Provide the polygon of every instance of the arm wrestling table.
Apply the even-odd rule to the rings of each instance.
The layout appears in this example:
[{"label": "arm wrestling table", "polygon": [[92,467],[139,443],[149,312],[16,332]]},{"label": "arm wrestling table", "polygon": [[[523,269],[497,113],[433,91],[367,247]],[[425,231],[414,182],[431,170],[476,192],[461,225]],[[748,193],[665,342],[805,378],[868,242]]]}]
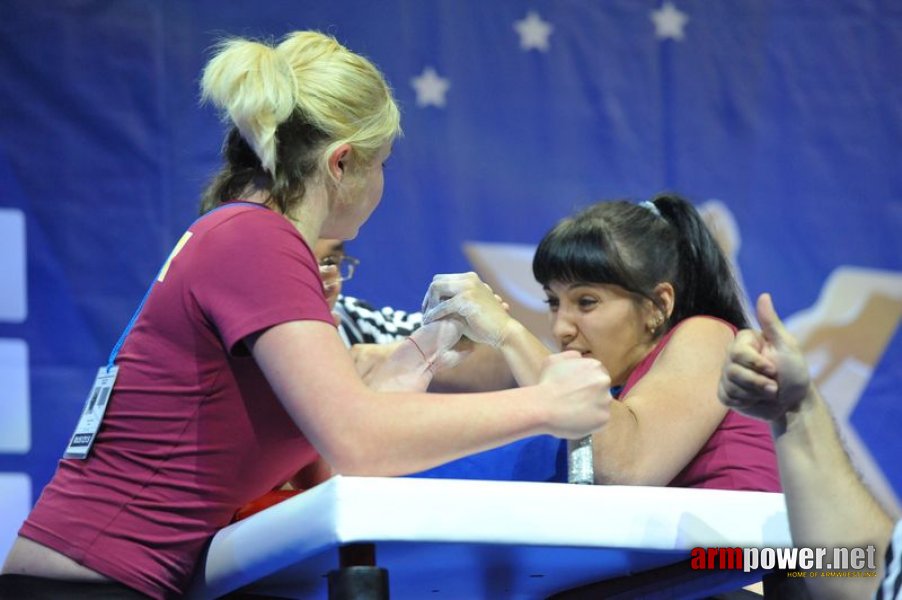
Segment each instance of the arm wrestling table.
[{"label": "arm wrestling table", "polygon": [[549,483],[336,476],[317,487],[218,531],[199,567],[189,598],[210,599],[238,589],[287,598],[328,599],[327,574],[339,568],[340,548],[369,548],[378,566],[388,570],[392,599],[539,599],[595,582],[616,579],[647,591],[656,588],[667,598],[695,598],[732,589],[760,580],[763,574],[740,571],[690,571],[684,567],[676,577],[667,574],[667,566],[687,561],[693,547],[790,547],[791,542],[782,494],[675,488],[616,486],[590,486]]}]

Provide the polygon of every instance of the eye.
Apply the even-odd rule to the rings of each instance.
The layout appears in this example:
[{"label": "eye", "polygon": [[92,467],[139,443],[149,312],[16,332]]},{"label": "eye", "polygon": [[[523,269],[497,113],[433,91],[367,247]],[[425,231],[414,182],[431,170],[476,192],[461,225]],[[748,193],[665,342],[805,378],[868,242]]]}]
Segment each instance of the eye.
[{"label": "eye", "polygon": [[559,298],[549,296],[543,301],[549,306],[549,311],[553,313],[558,311],[559,305]]},{"label": "eye", "polygon": [[599,301],[596,297],[590,296],[581,296],[578,300],[578,304],[581,310],[590,310],[596,306]]},{"label": "eye", "polygon": [[326,256],[319,261],[320,266],[332,266],[340,264],[342,257],[338,256]]}]

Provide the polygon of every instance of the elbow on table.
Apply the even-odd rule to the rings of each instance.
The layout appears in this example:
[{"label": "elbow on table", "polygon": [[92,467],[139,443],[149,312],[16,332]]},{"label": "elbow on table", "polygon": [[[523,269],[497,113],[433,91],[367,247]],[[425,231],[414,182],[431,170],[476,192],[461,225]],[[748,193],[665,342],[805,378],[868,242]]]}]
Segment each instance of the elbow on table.
[{"label": "elbow on table", "polygon": [[370,444],[359,436],[352,434],[346,434],[339,440],[334,440],[325,447],[321,452],[331,466],[334,473],[349,476],[393,476],[405,474],[401,465],[394,464],[378,444]]},{"label": "elbow on table", "polygon": [[651,486],[666,486],[670,480],[660,470],[629,457],[620,458],[612,456],[603,457],[596,453],[595,458],[595,485]]}]

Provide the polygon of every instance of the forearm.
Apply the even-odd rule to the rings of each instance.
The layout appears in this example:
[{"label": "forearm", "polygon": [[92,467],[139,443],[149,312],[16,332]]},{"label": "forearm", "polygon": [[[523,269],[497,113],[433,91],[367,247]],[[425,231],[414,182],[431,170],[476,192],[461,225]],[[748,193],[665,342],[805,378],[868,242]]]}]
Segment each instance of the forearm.
[{"label": "forearm", "polygon": [[601,485],[666,485],[667,482],[659,482],[651,480],[651,474],[643,472],[639,460],[641,449],[638,441],[639,433],[639,423],[635,414],[622,402],[615,401],[611,403],[609,422],[603,430],[593,435],[593,461],[595,473],[595,483]]},{"label": "forearm", "polygon": [[371,389],[378,391],[424,391],[428,388],[433,376],[427,357],[413,339],[407,338],[396,346],[393,352],[387,357],[383,363],[364,376],[364,380]]},{"label": "forearm", "polygon": [[[827,406],[812,385],[799,408],[773,425],[775,442],[794,544],[799,547],[861,547],[874,546],[877,566],[882,571],[885,552],[892,530],[892,520],[861,482],[844,449]],[[817,598],[867,598],[877,585],[877,578],[856,578],[815,578],[807,581]]]},{"label": "forearm", "polygon": [[[423,470],[449,461],[533,435],[548,434],[566,438],[579,437],[602,427],[607,418],[607,404],[602,392],[611,382],[597,362],[577,358],[573,353],[551,357],[542,372],[542,383],[526,388],[487,393],[448,395],[373,391],[360,380],[347,352],[330,326],[318,321],[294,321],[275,326],[247,339],[254,358],[292,420],[337,473],[365,475],[399,475]],[[310,348],[316,348],[317,360],[310,360]]]},{"label": "forearm", "polygon": [[451,393],[500,390],[516,387],[517,383],[514,378],[502,352],[495,348],[478,343],[473,350],[457,365],[451,368],[439,371],[435,374],[429,387],[429,391]]},{"label": "forearm", "polygon": [[538,381],[544,359],[551,354],[550,350],[522,324],[512,319],[508,326],[500,350],[516,382],[521,386],[532,385]]},{"label": "forearm", "polygon": [[548,433],[542,426],[548,421],[542,410],[542,390],[535,386],[530,388],[473,394],[372,393],[366,397],[357,396],[355,404],[362,410],[357,415],[335,416],[346,424],[340,436],[318,441],[337,473],[350,475],[393,476],[419,472],[471,454],[500,446],[533,435]]}]

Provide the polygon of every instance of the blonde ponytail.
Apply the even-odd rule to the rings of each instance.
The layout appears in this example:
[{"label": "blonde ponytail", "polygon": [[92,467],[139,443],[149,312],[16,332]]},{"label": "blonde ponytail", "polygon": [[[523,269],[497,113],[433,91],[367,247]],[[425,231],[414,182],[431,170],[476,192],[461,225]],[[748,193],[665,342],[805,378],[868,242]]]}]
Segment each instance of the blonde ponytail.
[{"label": "blonde ponytail", "polygon": [[369,60],[347,49],[332,37],[311,30],[289,33],[275,49],[291,67],[297,87],[295,97],[298,107],[315,126],[328,134],[331,139],[323,154],[323,160],[338,146],[348,142],[363,164],[370,161],[382,145],[390,141],[400,133],[400,115],[390,89],[381,73]]},{"label": "blonde ponytail", "polygon": [[224,166],[207,187],[201,205],[202,212],[254,190],[266,191],[272,204],[285,214],[303,200],[307,184],[312,177],[330,173],[327,167],[328,156],[342,144],[348,144],[352,151],[349,168],[364,167],[372,163],[379,150],[400,134],[400,115],[391,91],[382,74],[369,60],[347,49],[332,37],[315,31],[301,31],[289,34],[277,46],[241,39],[231,39],[219,45],[202,76],[202,99],[214,103],[234,125],[223,147]]},{"label": "blonde ponytail", "polygon": [[225,113],[254,151],[266,171],[271,175],[276,174],[276,130],[281,123],[288,119],[296,106],[294,77],[291,68],[273,48],[262,43],[240,39],[232,39],[224,42],[219,46],[216,54],[204,70],[201,85],[203,100],[211,102]]}]

